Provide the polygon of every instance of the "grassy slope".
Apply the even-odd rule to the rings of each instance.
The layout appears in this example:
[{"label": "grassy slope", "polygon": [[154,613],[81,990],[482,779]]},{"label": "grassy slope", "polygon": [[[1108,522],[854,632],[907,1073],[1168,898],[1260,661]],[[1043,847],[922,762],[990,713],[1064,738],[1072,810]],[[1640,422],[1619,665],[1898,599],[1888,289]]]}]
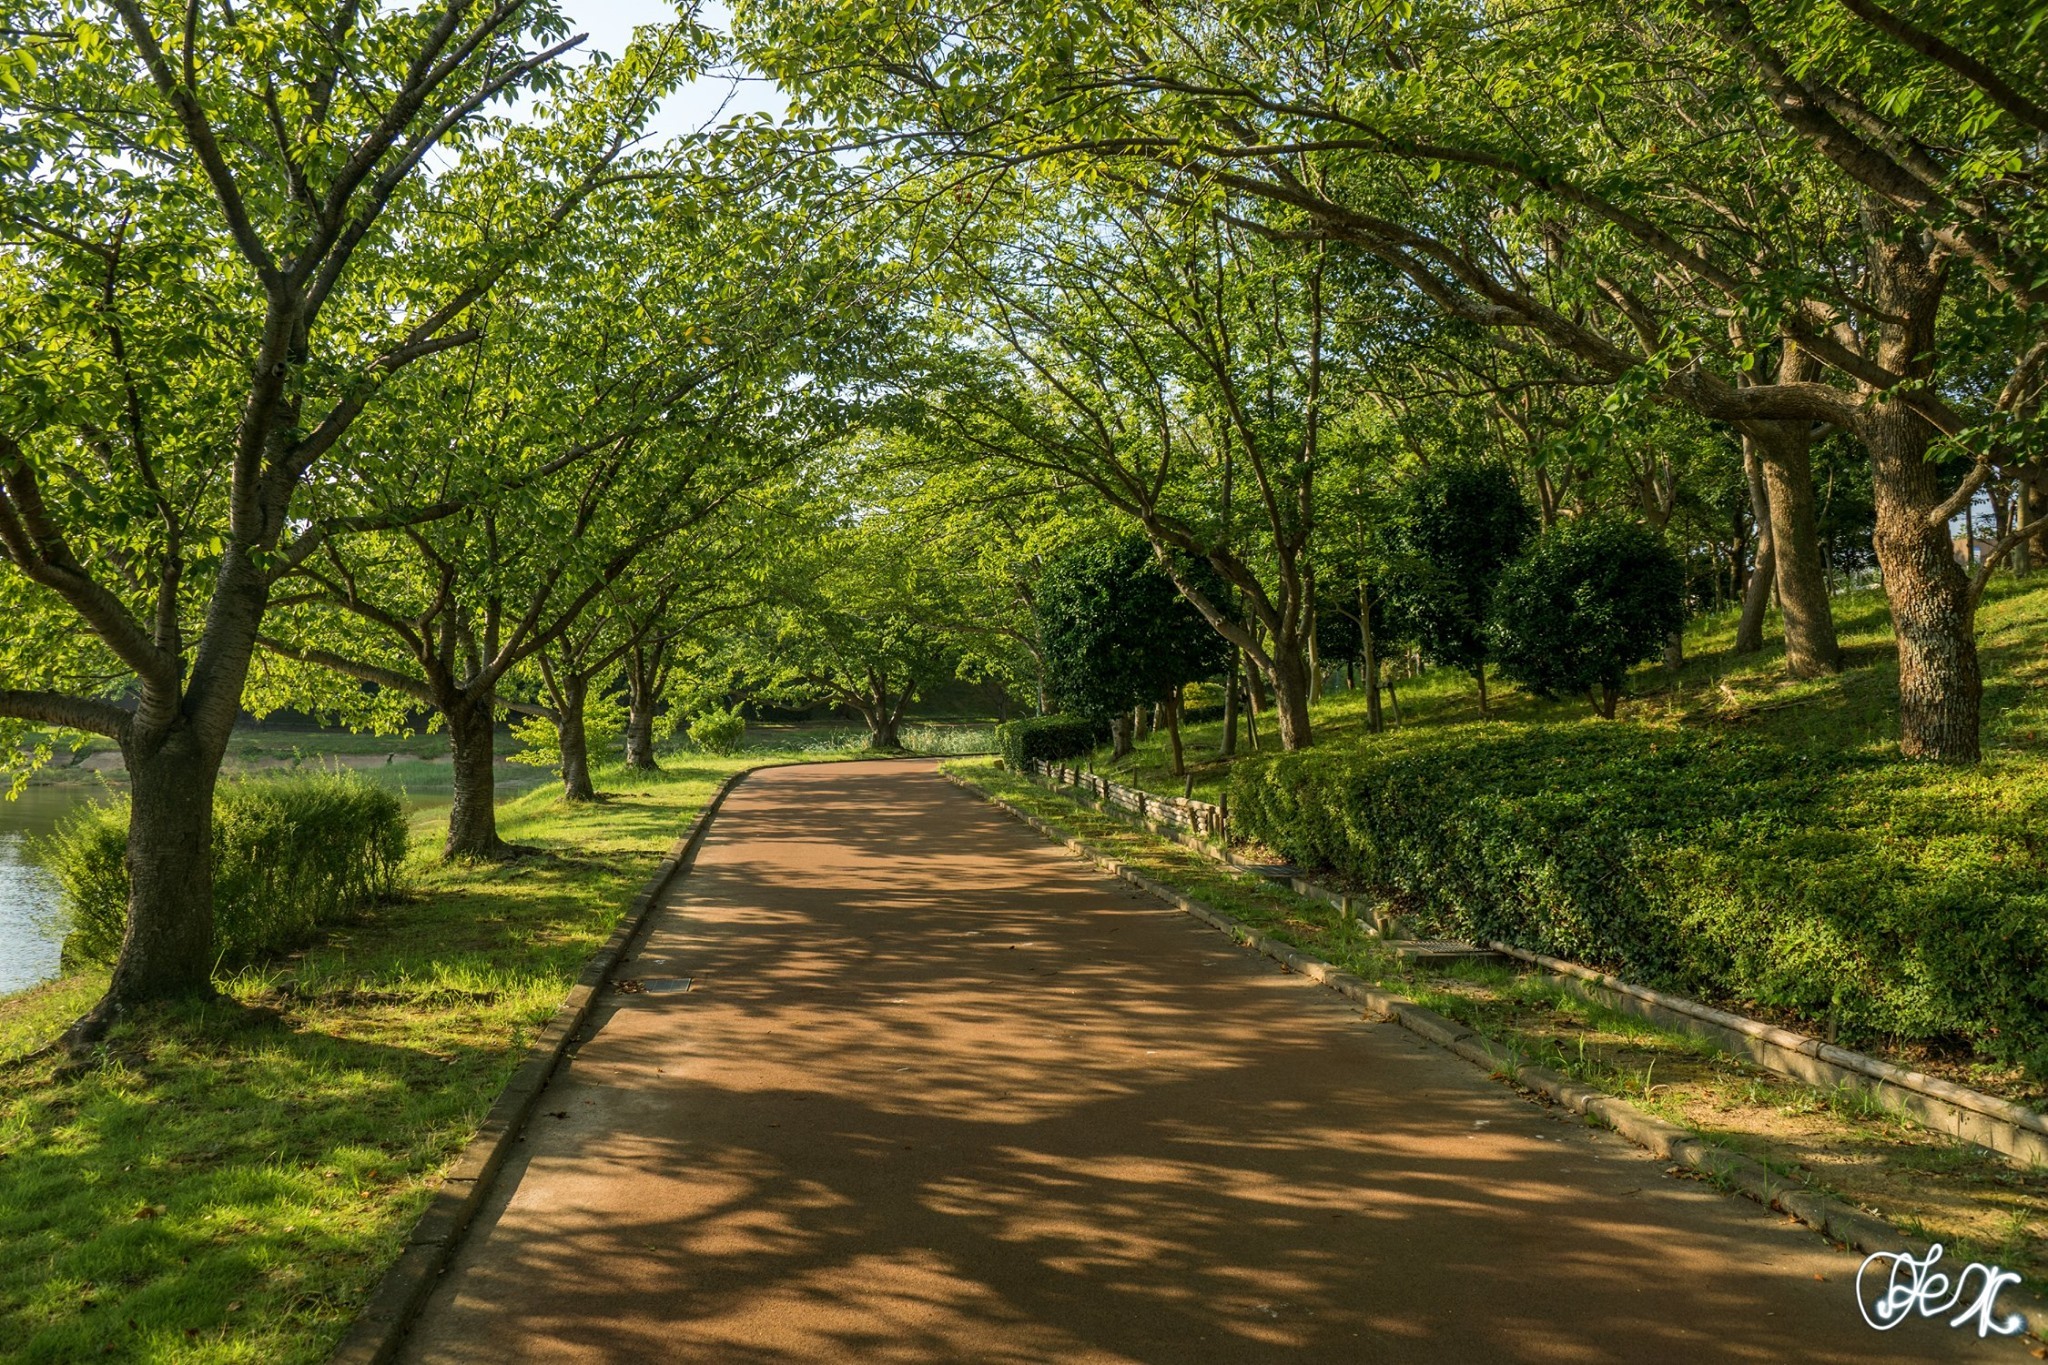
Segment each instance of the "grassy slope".
[{"label": "grassy slope", "polygon": [[947,764],[949,770],[1155,879],[1373,982],[1384,984],[1594,1088],[1619,1096],[1927,1238],[1941,1241],[1964,1260],[1987,1258],[2024,1274],[2037,1288],[2048,1284],[2048,1172],[2016,1170],[1995,1156],[1886,1114],[1860,1092],[1816,1089],[1720,1052],[1699,1040],[1581,1001],[1544,974],[1482,964],[1403,964],[1336,911],[1101,814],[982,761]]},{"label": "grassy slope", "polygon": [[[1733,610],[1697,620],[1686,630],[1686,665],[1674,675],[1657,665],[1638,668],[1620,718],[1640,724],[1730,726],[1763,740],[1884,751],[1895,745],[1897,668],[1885,602],[1877,591],[1859,591],[1835,599],[1836,623],[1849,665],[1840,677],[1803,681],[1786,678],[1772,621],[1773,643],[1761,654],[1740,658],[1730,656],[1736,620]],[[2042,781],[2041,738],[2048,729],[2048,573],[2022,580],[1995,578],[1980,612],[1979,639],[1984,681],[1985,772],[1995,778]],[[1442,669],[1397,684],[1403,729],[1477,720],[1476,691],[1469,677]],[[1493,718],[1503,725],[1593,724],[1590,706],[1579,702],[1550,703],[1496,682],[1493,686]],[[1314,708],[1313,725],[1318,747],[1334,749],[1368,744],[1363,693],[1336,691]],[[1111,764],[1105,750],[1095,756],[1096,769],[1156,790],[1179,793],[1183,783],[1171,776],[1163,737],[1142,740],[1132,756]],[[1220,721],[1188,727],[1186,742],[1196,796],[1216,801],[1226,782],[1228,765],[1219,759]],[[1240,737],[1240,754],[1251,753]]]},{"label": "grassy slope", "polygon": [[[444,868],[429,857],[439,840],[435,816],[421,819],[410,895],[290,959],[252,970],[228,984],[228,999],[114,1040],[112,1066],[64,1079],[46,1062],[0,1072],[0,1359],[56,1362],[95,1358],[189,1362],[290,1362],[322,1359],[391,1259],[447,1164],[472,1134],[518,1059],[663,852],[726,775],[767,757],[753,752],[738,759],[684,759],[658,777],[612,774],[616,797],[593,807],[564,808],[549,790],[530,792],[500,807],[505,837],[546,852],[504,867]],[[100,982],[76,976],[0,1001],[0,1059],[21,1056],[89,1005]]]}]

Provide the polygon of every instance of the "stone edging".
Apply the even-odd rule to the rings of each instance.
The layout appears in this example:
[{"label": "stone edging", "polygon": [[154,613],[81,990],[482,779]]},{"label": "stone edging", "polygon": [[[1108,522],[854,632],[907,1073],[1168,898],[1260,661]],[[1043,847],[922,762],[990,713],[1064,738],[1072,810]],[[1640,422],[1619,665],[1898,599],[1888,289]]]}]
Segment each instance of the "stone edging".
[{"label": "stone edging", "polygon": [[530,1045],[525,1056],[407,1237],[405,1249],[383,1276],[326,1365],[382,1365],[393,1358],[417,1314],[445,1268],[560,1061],[569,1052],[598,1002],[603,986],[673,881],[690,868],[711,822],[731,790],[758,768],[728,775],[695,818],[690,829],[672,847],[605,944],[592,957],[551,1020]]},{"label": "stone edging", "polygon": [[[1883,1107],[1931,1130],[1987,1149],[2022,1167],[2048,1167],[2048,1117],[2020,1105],[1786,1029],[1627,982],[1590,968],[1494,940],[1484,948],[1560,976],[1568,989],[1597,1004],[1706,1040],[1722,1050],[1792,1078],[1819,1087],[1847,1087],[1873,1092]],[[1286,881],[1296,894],[1328,904],[1349,918],[1354,915],[1353,897],[1296,874]],[[1144,821],[1150,831],[1244,871],[1256,873],[1224,849],[1182,835],[1153,821]],[[1129,816],[1119,808],[1108,808],[1072,789],[1048,786],[1056,794],[1113,818]]]},{"label": "stone edging", "polygon": [[[1626,1101],[1585,1087],[1550,1069],[1521,1062],[1514,1052],[1439,1014],[1340,969],[1157,882],[964,779],[947,772],[943,776],[1084,859],[1298,973],[1360,1003],[1368,1013],[1393,1022],[1486,1070],[1605,1126],[1658,1157],[1686,1167],[1769,1208],[1798,1219],[1830,1239],[1865,1252],[1925,1252],[1926,1242],[1907,1238],[1883,1222],[1772,1170],[1751,1158],[1710,1143],[1695,1133],[1646,1113]],[[2048,1337],[2048,1308],[2029,1302],[2021,1307],[2033,1336]]]},{"label": "stone edging", "polygon": [[1994,1151],[2022,1166],[2048,1166],[2048,1120],[2025,1107],[1791,1031],[1636,985],[1582,966],[1494,941],[1490,948],[1563,977],[1570,988],[1604,1006],[1707,1039],[1722,1050],[1747,1057],[1768,1068],[1818,1086],[1846,1086],[1875,1092],[1883,1105],[1933,1130]]}]

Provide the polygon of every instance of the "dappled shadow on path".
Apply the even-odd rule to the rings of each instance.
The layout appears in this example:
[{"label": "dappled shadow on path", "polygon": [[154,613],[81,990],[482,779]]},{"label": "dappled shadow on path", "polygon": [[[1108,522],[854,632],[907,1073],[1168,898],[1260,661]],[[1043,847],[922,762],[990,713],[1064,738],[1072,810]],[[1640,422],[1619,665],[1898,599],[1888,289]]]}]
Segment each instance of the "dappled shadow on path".
[{"label": "dappled shadow on path", "polygon": [[1754,1209],[1671,1179],[1625,1149],[1511,1097],[1468,1067],[1239,952],[1223,939],[1064,858],[915,765],[858,764],[757,774],[733,795],[690,879],[625,972],[692,977],[688,994],[611,997],[601,1029],[550,1091],[504,1187],[416,1332],[411,1359],[436,1361],[685,1359],[695,1362],[1768,1360],[1971,1359],[1960,1335],[1876,1337],[1857,1320],[1845,1275],[1855,1263]]}]

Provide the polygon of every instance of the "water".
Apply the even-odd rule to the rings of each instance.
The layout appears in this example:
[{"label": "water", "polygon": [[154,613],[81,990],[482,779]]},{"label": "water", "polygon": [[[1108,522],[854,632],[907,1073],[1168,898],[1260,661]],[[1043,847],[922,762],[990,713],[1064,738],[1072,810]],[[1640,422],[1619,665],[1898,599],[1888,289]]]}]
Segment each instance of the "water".
[{"label": "water", "polygon": [[105,799],[105,793],[93,784],[30,787],[15,801],[0,800],[0,995],[20,990],[57,975],[62,936],[55,883],[33,859],[30,840],[53,830],[60,818],[82,804]]}]

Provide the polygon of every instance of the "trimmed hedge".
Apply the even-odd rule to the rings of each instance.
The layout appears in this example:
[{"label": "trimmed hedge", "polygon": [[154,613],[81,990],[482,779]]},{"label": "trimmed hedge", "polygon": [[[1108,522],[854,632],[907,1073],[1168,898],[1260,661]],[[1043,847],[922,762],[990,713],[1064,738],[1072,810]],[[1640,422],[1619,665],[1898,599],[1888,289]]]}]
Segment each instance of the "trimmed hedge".
[{"label": "trimmed hedge", "polygon": [[[213,821],[215,940],[222,965],[231,967],[303,940],[320,927],[357,912],[394,891],[407,848],[407,817],[400,795],[348,774],[228,782],[217,790]],[[125,927],[129,884],[125,862],[128,804],[124,801],[78,811],[47,840],[44,863],[57,880],[70,927],[62,952],[67,965],[108,964],[117,956]]]},{"label": "trimmed hedge", "polygon": [[1842,1040],[1966,1041],[1984,1054],[2048,1074],[2048,781],[2033,771],[1956,770],[1857,753],[1803,751],[1752,740],[1589,722],[1521,728],[1495,722],[1376,737],[1371,754],[1310,752],[1239,764],[1231,779],[1234,830],[1302,866],[1328,870],[1350,885],[1395,893],[1433,931],[1474,941],[1497,939],[1715,1001],[1782,1008],[1832,1028]]},{"label": "trimmed hedge", "polygon": [[1056,715],[1023,718],[998,725],[994,733],[1007,770],[1025,774],[1032,759],[1048,761],[1088,754],[1100,741],[1101,727],[1094,721],[1080,716]]}]

